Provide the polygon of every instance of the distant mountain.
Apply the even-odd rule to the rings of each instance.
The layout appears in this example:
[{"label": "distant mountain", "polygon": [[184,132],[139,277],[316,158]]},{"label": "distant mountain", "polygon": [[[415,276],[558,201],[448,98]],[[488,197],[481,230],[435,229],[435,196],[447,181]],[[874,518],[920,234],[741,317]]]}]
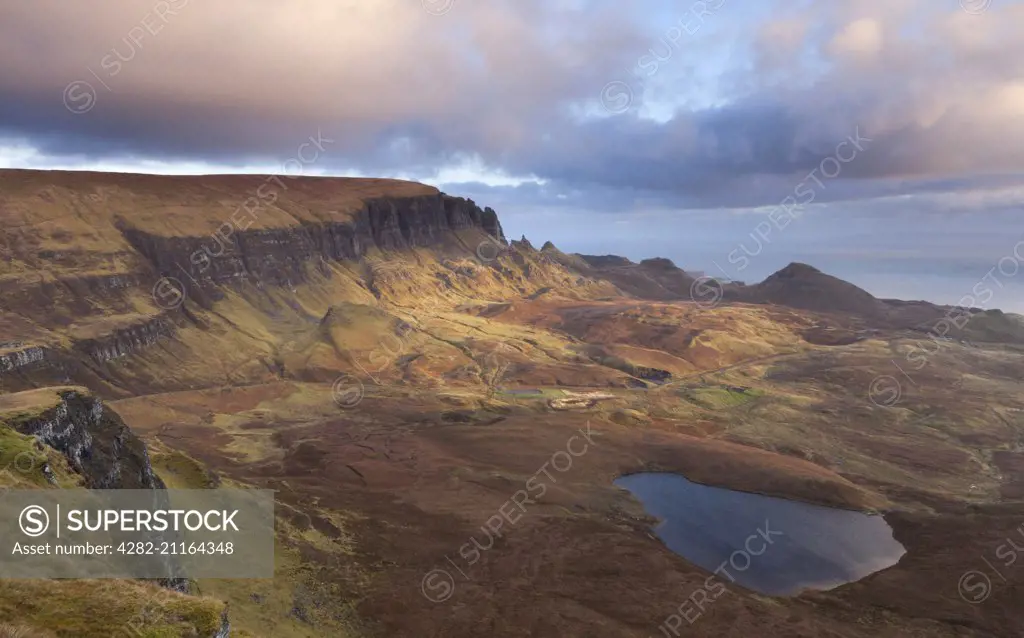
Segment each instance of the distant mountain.
[{"label": "distant mountain", "polygon": [[[726,302],[775,305],[854,319],[871,328],[906,330],[931,334],[935,337],[982,342],[1024,343],[1024,317],[995,310],[964,309],[927,302],[880,299],[855,285],[803,263],[792,263],[754,285],[720,281],[722,299]],[[644,259],[639,264],[620,256],[571,255],[561,261],[566,267],[584,271],[588,276],[608,280],[626,294],[644,299],[664,301],[709,301],[707,285],[702,287],[704,298],[694,299],[694,284],[701,278],[677,267],[671,260],[663,258]]]},{"label": "distant mountain", "polygon": [[1024,317],[1005,313],[999,310],[966,309],[920,301],[908,301],[876,298],[861,288],[805,264],[792,263],[758,284],[736,288],[726,287],[726,298],[749,303],[769,303],[822,313],[841,314],[865,320],[869,326],[897,329],[904,329],[927,333],[937,338],[985,342],[1024,343]]},{"label": "distant mountain", "polygon": [[738,301],[763,304],[767,303],[820,312],[852,314],[864,318],[884,319],[888,314],[886,304],[861,288],[802,263],[792,263],[757,284],[746,286],[727,287],[726,298]]},{"label": "distant mountain", "polygon": [[588,274],[608,280],[627,293],[642,298],[658,300],[678,300],[691,298],[691,290],[696,278],[676,266],[671,260],[663,258],[646,259],[637,264],[626,258],[614,255],[599,256],[587,255],[576,255],[589,266]]}]

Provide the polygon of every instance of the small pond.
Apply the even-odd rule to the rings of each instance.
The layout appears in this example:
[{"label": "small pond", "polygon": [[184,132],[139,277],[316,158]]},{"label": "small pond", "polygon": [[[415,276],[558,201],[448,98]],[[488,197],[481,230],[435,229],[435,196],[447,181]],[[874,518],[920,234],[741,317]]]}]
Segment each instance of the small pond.
[{"label": "small pond", "polygon": [[805,589],[827,589],[857,580],[897,563],[906,550],[893,537],[891,528],[881,516],[821,506],[697,484],[679,475],[664,473],[642,473],[621,477],[614,484],[628,490],[643,503],[647,512],[661,521],[654,531],[666,546],[689,561],[711,572],[718,570],[719,578],[727,585],[733,581],[746,588],[770,595],[794,595]]}]

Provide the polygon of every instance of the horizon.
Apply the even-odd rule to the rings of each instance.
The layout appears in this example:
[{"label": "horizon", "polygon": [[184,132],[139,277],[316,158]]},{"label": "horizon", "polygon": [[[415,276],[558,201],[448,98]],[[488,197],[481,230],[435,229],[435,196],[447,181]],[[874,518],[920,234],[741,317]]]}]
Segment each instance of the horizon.
[{"label": "horizon", "polygon": [[[988,303],[969,306],[981,310],[997,310],[1024,315],[1024,277],[1017,277],[1015,272],[1003,272],[980,259],[945,264],[947,272],[923,272],[918,264],[902,263],[903,271],[881,268],[877,259],[871,262],[877,269],[865,268],[862,260],[856,256],[830,260],[826,254],[794,251],[780,255],[777,245],[786,233],[776,232],[774,239],[770,232],[757,233],[757,224],[747,221],[739,226],[749,229],[745,237],[737,230],[717,237],[719,248],[708,248],[708,235],[697,237],[696,253],[683,252],[665,240],[649,239],[646,247],[638,247],[635,239],[580,242],[577,234],[564,231],[556,225],[552,233],[550,221],[527,223],[519,221],[519,216],[496,209],[508,239],[524,236],[537,246],[549,241],[564,252],[591,255],[608,255],[625,257],[637,263],[645,259],[666,258],[688,273],[697,272],[726,281],[736,281],[748,284],[758,283],[791,263],[806,263],[825,273],[853,284],[878,298],[928,302],[954,308],[970,297],[975,287],[987,281],[995,287]],[[280,175],[272,172],[182,173],[134,172],[123,170],[0,168],[4,170],[54,171],[175,177],[266,177]],[[439,185],[397,177],[317,174],[301,176],[306,178],[395,179],[425,184],[457,197],[467,196],[457,191],[446,191]],[[1004,239],[1001,229],[996,229],[988,241],[993,246]],[[730,254],[734,258],[743,258],[744,268],[739,269],[728,261]],[[543,225],[549,226],[548,234],[540,237],[533,231]],[[938,261],[925,259],[923,266],[943,265]],[[475,201],[482,206],[493,206],[486,201]],[[734,244],[734,237],[741,237],[745,240]],[[868,255],[870,246],[861,246]]]},{"label": "horizon", "polygon": [[[0,167],[175,174],[298,173],[313,176],[398,178],[421,182],[499,210],[513,234],[533,235],[557,225],[550,239],[570,250],[666,256],[700,270],[755,280],[779,263],[817,257],[827,270],[885,295],[954,303],[1006,255],[1013,255],[1021,235],[1012,218],[1024,209],[1024,44],[1018,36],[1024,21],[1024,1],[963,0],[942,5],[924,0],[786,3],[725,0],[677,5],[655,0],[624,8],[609,0],[456,2],[388,0],[369,6],[312,0],[303,13],[265,2],[262,15],[183,0],[166,0],[145,8],[118,0],[97,8],[68,7],[53,0],[32,7],[0,6],[0,38],[10,50],[0,63]],[[750,268],[737,272],[734,248],[757,240],[752,234],[772,237]],[[998,303],[1024,311],[1021,278],[1014,276]],[[652,240],[644,225],[653,223],[682,238],[678,251]],[[220,47],[216,35],[228,24],[257,36]],[[711,240],[702,243],[682,235],[690,222]],[[26,77],[15,60],[36,58],[38,68]],[[881,252],[869,240],[894,226]],[[856,266],[884,260],[891,274]],[[316,162],[294,159],[316,143]],[[292,64],[286,74],[276,54],[286,51]],[[975,234],[987,255],[981,257],[964,228]],[[204,59],[204,74],[191,72],[191,59]],[[852,238],[833,232],[839,224],[857,232]],[[51,52],[43,59],[31,53],[40,44]],[[290,46],[297,33],[306,45]]]}]

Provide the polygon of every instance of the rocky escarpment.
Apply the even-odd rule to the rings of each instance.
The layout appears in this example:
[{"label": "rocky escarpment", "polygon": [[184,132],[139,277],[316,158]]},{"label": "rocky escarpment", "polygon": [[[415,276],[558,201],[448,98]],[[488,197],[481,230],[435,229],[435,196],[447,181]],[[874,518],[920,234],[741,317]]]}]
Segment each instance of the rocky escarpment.
[{"label": "rocky escarpment", "polygon": [[46,349],[38,346],[26,346],[20,343],[0,344],[11,347],[4,350],[0,350],[0,372],[9,372],[29,367],[45,365],[46,355]]},{"label": "rocky escarpment", "polygon": [[304,222],[291,227],[260,229],[241,229],[228,222],[214,234],[204,237],[155,235],[136,229],[122,219],[118,227],[134,248],[145,256],[161,276],[173,278],[189,297],[202,301],[222,298],[218,286],[246,281],[259,285],[294,286],[307,280],[313,267],[325,275],[330,273],[323,265],[326,261],[357,260],[372,249],[401,250],[419,247],[440,246],[455,239],[451,232],[476,228],[505,243],[503,232],[495,212],[489,208],[481,209],[471,200],[439,194],[408,197],[370,199],[345,222]]},{"label": "rocky escarpment", "polygon": [[163,489],[163,484],[153,471],[145,445],[129,428],[115,412],[106,408],[100,400],[78,388],[56,388],[5,396],[5,404],[16,405],[25,398],[46,397],[52,399],[40,405],[37,400],[28,403],[30,409],[8,410],[2,417],[2,423],[21,433],[37,437],[40,442],[62,453],[74,470],[84,478],[87,487],[93,489]]},{"label": "rocky escarpment", "polygon": [[[84,479],[85,487],[91,489],[152,489],[154,506],[167,507],[165,485],[153,470],[146,446],[130,429],[117,414],[83,389],[68,387],[64,388],[46,388],[0,396],[0,424],[26,435],[34,436],[38,442],[55,450],[63,455],[72,469]],[[189,591],[189,582],[184,577],[156,579],[162,587],[184,593]],[[174,556],[162,556],[157,559],[167,564],[169,573],[176,572]],[[227,636],[227,620],[225,616],[221,632],[215,636]]]},{"label": "rocky escarpment", "polygon": [[[243,283],[258,289],[291,288],[337,276],[332,263],[357,261],[375,251],[405,251],[426,246],[440,254],[478,254],[485,237],[493,238],[484,258],[490,263],[497,246],[507,245],[495,210],[479,207],[471,200],[446,195],[429,186],[396,180],[307,178],[272,182],[262,176],[179,177],[0,170],[0,219],[14,234],[0,248],[0,389],[10,392],[35,387],[70,384],[85,385],[107,396],[117,396],[132,384],[152,381],[155,376],[129,362],[108,364],[176,341],[183,329],[210,329],[203,313]],[[373,290],[373,279],[357,280],[355,285]]]},{"label": "rocky escarpment", "polygon": [[129,355],[169,338],[173,337],[175,331],[174,324],[164,316],[156,318],[136,324],[114,329],[100,337],[78,340],[74,347],[89,355],[96,363],[102,363]]}]

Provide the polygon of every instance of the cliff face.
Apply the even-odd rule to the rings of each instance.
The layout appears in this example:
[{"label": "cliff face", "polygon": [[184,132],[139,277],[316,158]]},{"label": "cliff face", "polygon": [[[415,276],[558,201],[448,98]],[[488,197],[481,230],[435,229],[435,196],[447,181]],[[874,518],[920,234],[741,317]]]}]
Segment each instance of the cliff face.
[{"label": "cliff face", "polygon": [[[183,356],[182,333],[206,344],[239,327],[221,316],[214,305],[240,289],[248,302],[260,303],[278,287],[288,292],[310,283],[324,300],[373,290],[373,279],[358,261],[380,252],[396,254],[426,247],[442,258],[454,254],[470,259],[486,235],[506,244],[496,212],[466,199],[448,196],[429,186],[396,180],[249,176],[243,175],[190,177],[0,170],[0,221],[7,241],[0,243],[0,392],[67,384],[85,385],[107,396],[120,396],[136,382],[157,384],[174,375],[169,359],[137,365],[133,355],[160,357],[156,344],[178,347],[168,358]],[[258,321],[279,319],[277,309],[260,307]],[[339,281],[339,271],[352,281]]]},{"label": "cliff face", "polygon": [[[2,421],[20,433],[37,437],[40,442],[62,453],[76,472],[84,477],[87,487],[93,489],[163,489],[163,484],[153,471],[145,445],[129,428],[116,413],[106,408],[100,400],[76,389],[52,389],[57,396],[55,401],[38,409],[9,416]],[[45,395],[47,390],[21,394]],[[19,400],[19,395],[10,395],[10,402]]]},{"label": "cliff face", "polygon": [[243,281],[264,285],[293,286],[308,280],[309,268],[317,268],[325,261],[359,260],[370,250],[406,250],[411,248],[441,246],[452,239],[453,230],[481,229],[504,244],[505,240],[496,213],[489,208],[481,209],[470,200],[440,194],[398,198],[378,198],[369,201],[346,222],[304,222],[290,227],[265,229],[241,229],[232,224],[209,236],[161,236],[139,230],[122,220],[118,226],[125,237],[154,267],[159,274],[179,280],[189,298],[213,300],[223,297],[217,287]]},{"label": "cliff face", "polygon": [[170,338],[174,336],[174,326],[166,317],[162,316],[136,324],[114,329],[108,333],[96,338],[79,340],[75,343],[76,348],[85,353],[96,363],[102,363],[126,356],[155,344],[163,339]]},{"label": "cliff face", "polygon": [[0,354],[0,372],[8,372],[28,367],[42,365],[46,358],[46,352],[44,348],[40,347],[24,347],[23,344],[8,344],[16,347],[10,348],[7,352]]}]

